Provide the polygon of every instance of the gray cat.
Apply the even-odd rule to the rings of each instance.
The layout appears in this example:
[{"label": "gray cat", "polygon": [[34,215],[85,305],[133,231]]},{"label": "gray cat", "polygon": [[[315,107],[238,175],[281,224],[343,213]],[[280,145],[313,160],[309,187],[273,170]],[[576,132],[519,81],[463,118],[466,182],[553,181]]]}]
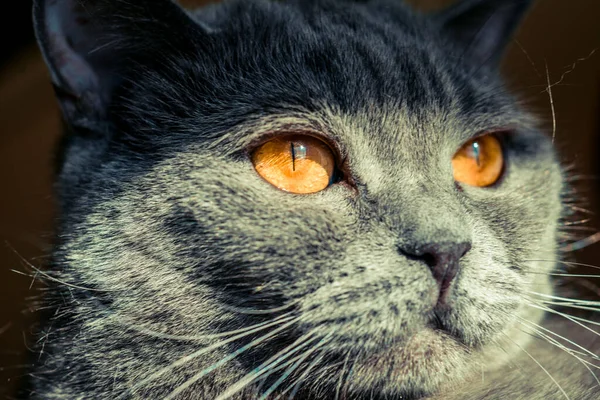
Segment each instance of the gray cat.
[{"label": "gray cat", "polygon": [[550,274],[557,268],[560,224],[570,210],[562,201],[567,189],[550,141],[537,127],[537,123],[505,89],[497,71],[503,52],[530,2],[523,0],[467,0],[433,15],[419,14],[397,0],[291,0],[285,1],[235,0],[188,12],[168,0],[37,0],[34,6],[35,29],[68,127],[59,154],[56,188],[61,209],[53,262],[46,275],[51,288],[43,306],[49,310],[27,397],[37,399],[594,399],[600,396],[595,373],[598,351],[596,337],[581,321],[548,307],[554,300]]}]

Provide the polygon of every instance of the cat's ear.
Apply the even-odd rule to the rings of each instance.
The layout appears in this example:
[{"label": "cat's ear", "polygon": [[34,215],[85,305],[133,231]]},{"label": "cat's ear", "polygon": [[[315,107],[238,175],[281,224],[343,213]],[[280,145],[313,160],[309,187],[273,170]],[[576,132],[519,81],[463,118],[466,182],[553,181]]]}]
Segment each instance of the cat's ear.
[{"label": "cat's ear", "polygon": [[498,67],[507,46],[533,0],[459,0],[458,3],[444,10],[435,16],[441,27],[443,34],[463,48],[463,55],[471,62],[478,66],[484,64],[493,67]]},{"label": "cat's ear", "polygon": [[74,128],[100,133],[106,129],[105,120],[114,90],[121,82],[123,68],[129,63],[136,61],[136,57],[154,57],[160,61],[162,50],[192,46],[192,40],[199,40],[198,36],[206,31],[197,23],[178,5],[168,0],[35,0],[33,14],[36,37],[49,70],[66,122]]}]

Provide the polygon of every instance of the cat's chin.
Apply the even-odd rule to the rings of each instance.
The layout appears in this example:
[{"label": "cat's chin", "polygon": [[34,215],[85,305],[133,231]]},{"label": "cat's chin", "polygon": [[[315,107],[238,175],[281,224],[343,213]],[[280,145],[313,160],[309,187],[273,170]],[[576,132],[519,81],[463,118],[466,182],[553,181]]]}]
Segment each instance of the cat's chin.
[{"label": "cat's chin", "polygon": [[463,344],[456,338],[441,330],[429,327],[425,327],[414,334],[407,340],[377,349],[368,344],[356,357],[351,369],[351,373],[346,378],[345,389],[350,393],[360,393],[369,391],[375,387],[380,388],[382,394],[393,396],[404,396],[410,399],[412,395],[434,393],[441,387],[464,379],[473,371],[478,351]]}]

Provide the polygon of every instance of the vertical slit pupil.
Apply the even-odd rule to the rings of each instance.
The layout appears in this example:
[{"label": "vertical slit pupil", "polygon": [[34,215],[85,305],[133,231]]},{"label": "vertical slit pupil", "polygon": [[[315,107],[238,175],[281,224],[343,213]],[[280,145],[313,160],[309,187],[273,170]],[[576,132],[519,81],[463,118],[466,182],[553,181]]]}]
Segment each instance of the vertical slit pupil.
[{"label": "vertical slit pupil", "polygon": [[292,161],[293,171],[295,171],[295,147],[294,142],[291,142],[291,147]]}]

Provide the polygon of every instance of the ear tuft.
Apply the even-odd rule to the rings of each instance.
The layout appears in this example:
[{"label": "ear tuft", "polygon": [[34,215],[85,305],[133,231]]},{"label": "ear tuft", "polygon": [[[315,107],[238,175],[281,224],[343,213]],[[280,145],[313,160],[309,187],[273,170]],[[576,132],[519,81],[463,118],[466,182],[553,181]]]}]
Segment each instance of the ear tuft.
[{"label": "ear tuft", "polygon": [[533,0],[463,0],[439,13],[436,17],[441,27],[442,34],[457,42],[463,49],[464,55],[468,61],[478,66],[483,64],[494,68],[498,67],[506,48],[514,33],[530,6]]}]

